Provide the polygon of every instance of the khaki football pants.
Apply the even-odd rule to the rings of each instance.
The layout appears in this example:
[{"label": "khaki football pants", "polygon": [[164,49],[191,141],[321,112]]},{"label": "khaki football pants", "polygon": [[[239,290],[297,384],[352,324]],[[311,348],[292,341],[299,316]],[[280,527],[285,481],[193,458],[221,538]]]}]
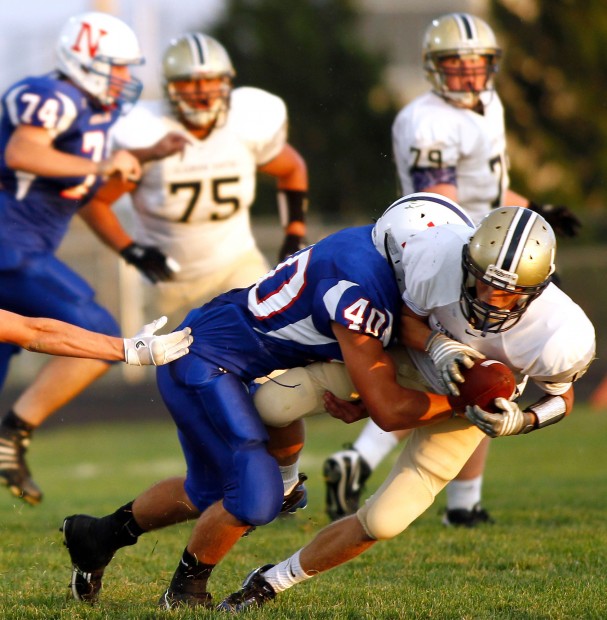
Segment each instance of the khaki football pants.
[{"label": "khaki football pants", "polygon": [[[432,504],[436,496],[460,471],[485,435],[464,418],[457,417],[415,429],[411,433],[388,477],[380,487],[356,513],[368,536],[375,539],[389,539],[401,533]],[[282,427],[299,418],[320,414],[325,412],[322,397],[326,390],[345,400],[355,400],[358,396],[343,363],[315,363],[303,368],[295,368],[265,382],[254,395],[254,402],[266,425]],[[431,391],[403,347],[394,347],[388,351],[397,365],[397,381],[401,386],[422,391]]]}]

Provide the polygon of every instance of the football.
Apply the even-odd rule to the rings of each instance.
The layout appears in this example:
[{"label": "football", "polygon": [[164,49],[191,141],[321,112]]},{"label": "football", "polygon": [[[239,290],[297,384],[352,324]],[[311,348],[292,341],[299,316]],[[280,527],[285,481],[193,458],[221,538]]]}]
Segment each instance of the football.
[{"label": "football", "polygon": [[464,383],[457,383],[461,396],[448,396],[449,401],[456,413],[463,413],[467,405],[477,405],[486,411],[493,412],[499,411],[495,408],[494,402],[495,398],[502,397],[509,399],[513,396],[516,388],[516,382],[512,371],[504,364],[496,360],[477,360],[473,367],[469,369],[463,367],[462,372]]}]

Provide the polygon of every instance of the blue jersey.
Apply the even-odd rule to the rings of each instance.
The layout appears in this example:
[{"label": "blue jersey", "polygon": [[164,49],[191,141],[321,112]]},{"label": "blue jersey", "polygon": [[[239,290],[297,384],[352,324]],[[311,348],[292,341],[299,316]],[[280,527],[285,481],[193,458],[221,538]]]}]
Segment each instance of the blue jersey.
[{"label": "blue jersey", "polygon": [[[379,339],[386,348],[393,338],[395,316],[399,314],[401,300],[392,268],[372,243],[371,225],[343,230],[289,257],[250,288],[234,290],[219,296],[214,301],[191,313],[184,322],[192,328],[194,337],[191,352],[215,360],[229,370],[259,376],[273,370],[304,365],[319,360],[344,360],[332,328],[333,321],[353,331]],[[209,331],[208,312],[228,308],[238,309],[238,317],[231,326],[215,324],[216,332]],[[202,329],[201,338],[197,338],[198,319]],[[214,332],[213,343],[208,337]],[[218,321],[223,314],[217,311]]]},{"label": "blue jersey", "polygon": [[20,125],[43,127],[53,134],[53,147],[65,153],[100,161],[107,156],[108,132],[120,113],[119,109],[105,110],[95,106],[79,89],[55,73],[23,79],[9,88],[2,98],[2,115],[0,123],[0,241],[4,251],[0,253],[0,267],[10,261],[8,247],[18,248],[22,252],[54,252],[64,236],[71,218],[77,210],[92,194],[100,180],[94,175],[83,177],[43,177],[7,168],[4,155],[6,146],[16,128]]}]

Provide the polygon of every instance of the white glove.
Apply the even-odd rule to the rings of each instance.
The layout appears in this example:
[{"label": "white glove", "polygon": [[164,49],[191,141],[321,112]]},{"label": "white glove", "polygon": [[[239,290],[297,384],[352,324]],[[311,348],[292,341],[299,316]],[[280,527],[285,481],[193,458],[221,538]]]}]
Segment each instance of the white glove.
[{"label": "white glove", "polygon": [[521,410],[518,404],[505,398],[499,397],[494,401],[497,408],[501,410],[497,413],[491,413],[484,410],[478,406],[467,406],[465,412],[466,418],[487,435],[494,438],[503,436],[523,434],[529,433],[535,429],[535,415],[531,412]]},{"label": "white glove", "polygon": [[164,335],[154,335],[155,332],[167,323],[167,317],[163,316],[149,324],[144,325],[136,336],[132,339],[128,338],[124,339],[125,363],[132,365],[163,365],[181,357],[189,352],[188,348],[194,339],[190,336],[191,331],[189,327],[182,330]]},{"label": "white glove", "polygon": [[485,359],[485,355],[466,345],[452,339],[438,332],[433,332],[427,341],[425,349],[429,354],[439,374],[439,380],[444,390],[448,393],[454,396],[460,396],[460,391],[455,383],[463,383],[464,379],[460,371],[459,364],[467,368],[471,368],[477,359]]}]

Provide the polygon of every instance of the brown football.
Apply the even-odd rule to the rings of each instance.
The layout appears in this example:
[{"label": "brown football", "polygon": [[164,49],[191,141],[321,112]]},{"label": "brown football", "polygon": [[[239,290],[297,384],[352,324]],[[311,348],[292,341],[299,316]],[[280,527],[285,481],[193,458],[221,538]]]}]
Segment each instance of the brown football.
[{"label": "brown football", "polygon": [[452,396],[448,397],[450,403],[456,413],[463,413],[467,405],[477,405],[487,411],[494,412],[499,411],[495,408],[494,401],[497,397],[511,398],[516,388],[516,382],[512,371],[504,364],[496,360],[483,359],[476,362],[471,369],[462,368],[462,374],[465,382],[457,384],[461,395],[457,397]]}]

